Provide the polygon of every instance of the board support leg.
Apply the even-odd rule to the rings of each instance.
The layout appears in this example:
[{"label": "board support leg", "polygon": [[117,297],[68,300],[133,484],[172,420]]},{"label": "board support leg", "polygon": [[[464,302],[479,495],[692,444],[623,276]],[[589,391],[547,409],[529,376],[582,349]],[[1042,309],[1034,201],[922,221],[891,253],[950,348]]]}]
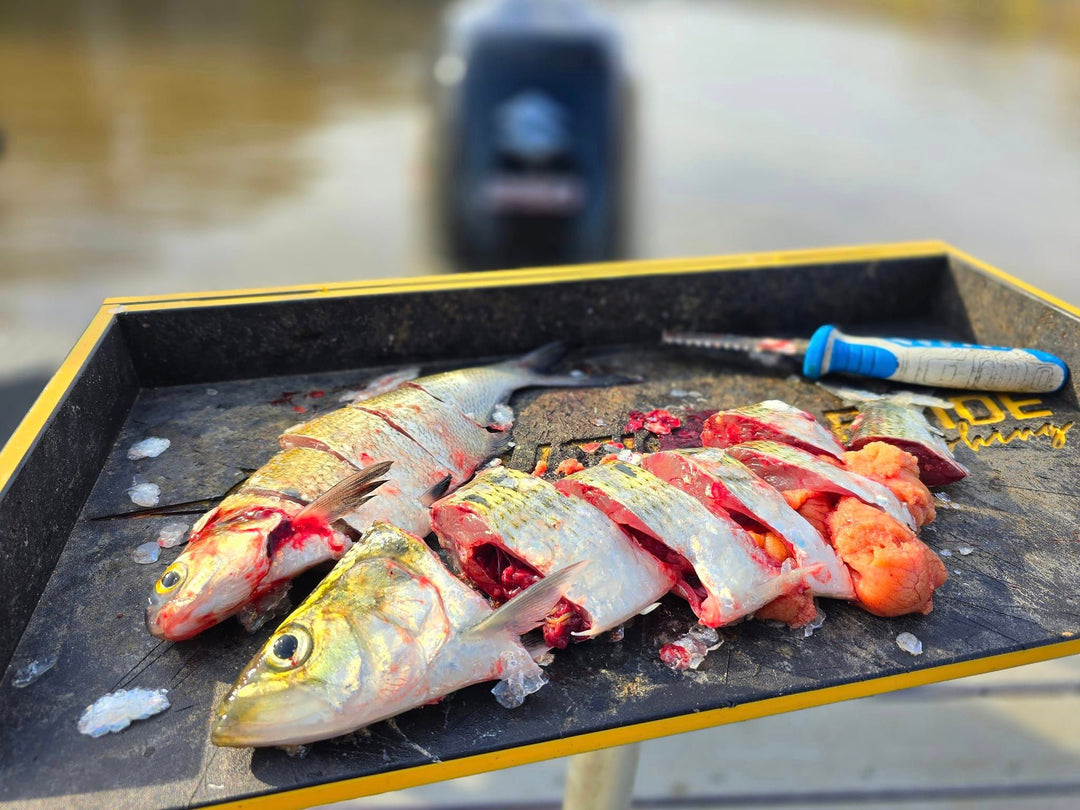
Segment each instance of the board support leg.
[{"label": "board support leg", "polygon": [[641,744],[635,743],[577,755],[569,757],[562,810],[626,810],[630,807]]}]

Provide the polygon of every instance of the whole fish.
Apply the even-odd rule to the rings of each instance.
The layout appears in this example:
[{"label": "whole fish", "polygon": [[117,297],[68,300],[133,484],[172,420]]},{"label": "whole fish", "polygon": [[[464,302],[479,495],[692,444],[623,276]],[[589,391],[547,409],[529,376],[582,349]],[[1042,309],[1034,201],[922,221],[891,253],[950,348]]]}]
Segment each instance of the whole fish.
[{"label": "whole fish", "polygon": [[642,549],[596,508],[580,499],[565,496],[547,481],[517,470],[496,467],[479,474],[472,482],[432,505],[432,523],[442,546],[454,554],[466,576],[488,595],[498,600],[507,599],[545,576],[583,559],[603,560],[605,575],[577,581],[544,624],[545,641],[550,647],[565,648],[572,636],[591,637],[616,627],[652,605],[675,585],[675,572]]},{"label": "whole fish", "polygon": [[693,496],[714,512],[739,514],[771,530],[781,537],[800,567],[816,567],[818,572],[806,580],[813,595],[845,599],[855,598],[850,573],[815,528],[793,509],[779,492],[722,449],[709,447],[668,451],[647,455],[642,459],[642,466],[661,479]]},{"label": "whole fish", "polygon": [[882,399],[858,403],[859,413],[852,425],[852,432],[848,447],[852,450],[859,450],[869,443],[879,441],[894,445],[918,458],[920,479],[929,487],[953,483],[968,475],[969,471],[955,459],[942,437],[936,433],[919,408]]},{"label": "whole fish", "polygon": [[702,623],[712,627],[728,624],[751,613],[780,596],[801,588],[813,569],[783,567],[758,547],[748,533],[731,519],[713,513],[691,496],[639,467],[617,461],[598,464],[560,480],[556,485],[561,492],[583,498],[599,508],[660,559],[678,570],[679,578],[674,591],[687,600]]},{"label": "whole fish", "polygon": [[[146,610],[146,626],[153,635],[175,641],[187,639],[241,611],[256,612],[278,600],[292,578],[315,565],[340,558],[360,533],[377,521],[385,521],[421,537],[431,530],[427,496],[466,480],[481,463],[504,450],[509,440],[503,407],[514,390],[535,386],[582,386],[624,382],[625,378],[546,375],[540,371],[564,354],[561,344],[551,344],[515,360],[417,378],[390,392],[343,407],[288,430],[280,439],[282,450],[247,480],[243,486],[197,522],[185,549],[156,582]],[[339,503],[330,520],[295,519],[333,486],[384,461],[394,462],[376,498],[367,499],[368,489],[354,502]]]},{"label": "whole fish", "polygon": [[372,527],[313,592],[276,630],[219,705],[210,736],[215,745],[240,747],[302,744],[341,735],[438,699],[470,684],[499,679],[494,693],[504,706],[518,705],[546,682],[546,676],[517,638],[540,623],[587,562],[554,573],[493,612],[486,600],[452,575],[422,540],[381,522]]},{"label": "whole fish", "polygon": [[817,490],[855,497],[870,505],[879,507],[902,524],[914,530],[916,523],[907,507],[883,484],[843,468],[797,448],[771,441],[752,441],[727,449],[728,453],[741,462],[771,485],[780,490],[801,489]]},{"label": "whole fish", "polygon": [[755,404],[719,412],[706,419],[702,432],[702,443],[707,446],[723,448],[754,440],[773,440],[794,446],[812,453],[829,455],[839,460],[843,459],[844,448],[829,431],[816,421],[812,415],[779,400],[768,400]]}]

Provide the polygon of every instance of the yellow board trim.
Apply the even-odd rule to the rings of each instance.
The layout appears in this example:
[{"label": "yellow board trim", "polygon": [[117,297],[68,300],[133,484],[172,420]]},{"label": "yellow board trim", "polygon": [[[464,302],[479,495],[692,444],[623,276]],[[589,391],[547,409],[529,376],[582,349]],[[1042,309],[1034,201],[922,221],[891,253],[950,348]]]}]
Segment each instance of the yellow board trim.
[{"label": "yellow board trim", "polygon": [[615,262],[511,270],[437,275],[381,280],[342,282],[169,295],[108,298],[105,305],[121,306],[127,311],[141,311],[199,306],[214,306],[386,293],[423,292],[443,290],[516,286],[538,283],[552,283],[642,276],[772,268],[815,263],[867,261],[946,255],[949,245],[939,241],[913,242],[676,259]]},{"label": "yellow board trim", "polygon": [[1080,639],[1073,639],[1024,650],[848,684],[762,700],[733,707],[712,710],[627,726],[453,760],[255,797],[224,802],[213,807],[249,810],[291,810],[367,796],[616,746],[870,696],[1043,661],[1080,653]]},{"label": "yellow board trim", "polygon": [[0,493],[5,488],[35,443],[42,429],[66,395],[76,376],[91,355],[112,322],[113,312],[111,307],[102,306],[64,361],[45,387],[13,433],[0,451]]},{"label": "yellow board trim", "polygon": [[[361,295],[478,288],[655,275],[725,271],[748,268],[772,268],[818,263],[867,261],[938,256],[955,258],[1080,318],[1080,309],[938,240],[654,261],[639,261],[357,282],[344,282],[167,295],[108,298],[0,453],[0,491],[8,484],[118,313]],[[1080,653],[1080,639],[1070,639],[1034,648],[839,686],[768,699],[734,707],[684,715],[454,760],[218,804],[230,808],[299,808],[400,789],[605,748],[993,671]]]}]

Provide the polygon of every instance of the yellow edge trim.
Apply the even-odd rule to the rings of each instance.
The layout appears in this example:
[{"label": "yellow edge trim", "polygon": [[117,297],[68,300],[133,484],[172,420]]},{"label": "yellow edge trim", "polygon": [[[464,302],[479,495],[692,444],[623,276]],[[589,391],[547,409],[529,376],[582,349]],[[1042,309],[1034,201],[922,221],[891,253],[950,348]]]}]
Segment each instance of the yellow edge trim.
[{"label": "yellow edge trim", "polygon": [[406,278],[299,285],[238,290],[135,297],[106,298],[105,304],[121,306],[129,312],[197,306],[208,306],[366,294],[410,292],[503,286],[519,286],[523,284],[730,270],[750,267],[760,268],[840,261],[878,260],[942,255],[951,250],[946,243],[939,241],[914,242],[812,249],[661,260],[642,260],[484,272],[448,274]]},{"label": "yellow edge trim", "polygon": [[2,492],[37,439],[44,425],[63,399],[75,378],[107,330],[113,318],[112,307],[102,306],[64,361],[42,391],[0,452],[0,492]]},{"label": "yellow edge trim", "polygon": [[948,251],[951,255],[980,270],[1066,311],[1075,316],[1080,317],[1080,308],[1038,288],[1033,285],[1003,271],[958,249],[949,247]]},{"label": "yellow edge trim", "polygon": [[262,810],[288,810],[350,799],[527,764],[539,761],[798,710],[1024,665],[1080,653],[1080,638],[1039,647],[864,681],[757,701],[730,708],[723,708],[615,728],[597,732],[437,763],[213,805],[222,808],[258,808]]}]

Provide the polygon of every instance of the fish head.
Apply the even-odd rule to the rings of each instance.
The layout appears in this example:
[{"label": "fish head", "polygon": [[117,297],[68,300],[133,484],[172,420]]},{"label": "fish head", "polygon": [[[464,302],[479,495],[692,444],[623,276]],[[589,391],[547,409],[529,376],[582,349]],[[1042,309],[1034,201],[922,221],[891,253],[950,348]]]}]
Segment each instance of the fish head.
[{"label": "fish head", "polygon": [[195,532],[184,551],[159,577],[148,600],[145,616],[147,629],[154,636],[172,641],[187,640],[234,614],[255,596],[270,568],[269,541],[271,534],[288,520],[285,514],[275,509],[248,509],[239,513],[212,520]]},{"label": "fish head", "polygon": [[366,656],[352,633],[347,619],[336,612],[319,610],[291,616],[266,643],[218,707],[210,737],[216,745],[242,747],[272,745],[293,745],[345,733],[354,729],[347,703],[363,699]]},{"label": "fish head", "polygon": [[442,696],[429,680],[429,666],[435,651],[441,648],[450,634],[450,625],[438,591],[431,582],[400,562],[383,558],[357,560],[349,557],[364,551],[358,544],[264,645],[218,707],[210,736],[216,745],[241,747],[301,744],[342,735]]}]

